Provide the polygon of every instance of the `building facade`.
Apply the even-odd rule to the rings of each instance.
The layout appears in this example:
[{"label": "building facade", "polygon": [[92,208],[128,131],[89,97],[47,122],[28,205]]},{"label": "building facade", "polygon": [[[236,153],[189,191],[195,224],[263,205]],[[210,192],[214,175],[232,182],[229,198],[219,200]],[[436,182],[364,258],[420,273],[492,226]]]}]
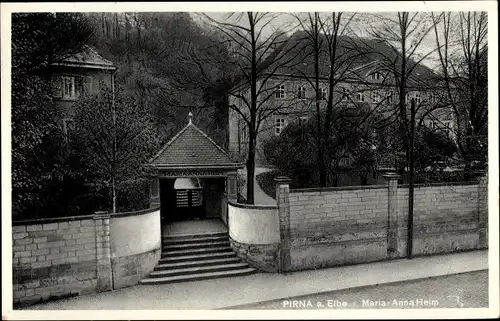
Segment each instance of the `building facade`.
[{"label": "building facade", "polygon": [[60,115],[57,120],[66,135],[71,130],[75,111],[72,104],[85,94],[91,94],[96,93],[105,88],[113,89],[114,85],[114,77],[117,67],[110,61],[104,58],[95,50],[88,46],[84,46],[82,51],[67,58],[61,61],[51,64],[52,95],[55,106]]},{"label": "building facade", "polygon": [[[264,108],[270,111],[269,116],[264,119],[260,125],[256,146],[256,163],[260,165],[268,164],[263,149],[264,142],[274,137],[279,136],[288,125],[295,122],[300,123],[307,121],[316,114],[316,92],[311,83],[314,79],[312,61],[305,61],[290,67],[284,67],[272,74],[265,86],[274,89],[274,93],[266,102]],[[399,101],[398,90],[393,75],[374,54],[369,54],[350,64],[349,68],[343,69],[338,81],[334,87],[332,102],[335,107],[371,108],[376,113],[389,116],[397,108]],[[422,118],[422,125],[432,130],[441,131],[452,138],[454,122],[450,113],[446,110],[433,108],[442,103],[444,92],[440,91],[436,74],[429,68],[423,65],[417,65],[412,72],[407,82],[405,100],[409,109],[411,99],[415,100],[417,112],[417,124]],[[234,110],[230,110],[229,121],[229,148],[232,154],[241,160],[246,157],[248,142],[248,129],[240,114]],[[324,61],[320,61],[320,78],[319,92],[320,108],[325,109],[329,95],[328,87],[329,83],[328,76],[329,65]],[[242,100],[230,96],[230,104],[236,105],[239,110],[245,110]],[[377,50],[392,50],[377,43]]]}]

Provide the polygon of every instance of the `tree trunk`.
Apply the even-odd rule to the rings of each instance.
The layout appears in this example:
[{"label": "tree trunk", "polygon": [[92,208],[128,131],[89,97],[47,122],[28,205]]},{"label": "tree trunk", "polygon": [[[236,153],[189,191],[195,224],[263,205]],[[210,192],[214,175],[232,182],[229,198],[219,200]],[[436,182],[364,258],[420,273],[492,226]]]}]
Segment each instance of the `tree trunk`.
[{"label": "tree trunk", "polygon": [[410,142],[409,147],[410,151],[409,156],[409,186],[408,221],[408,231],[407,250],[407,254],[408,258],[412,259],[413,241],[413,219],[414,197],[414,163],[415,159],[414,154],[415,130],[415,102],[412,98],[411,104],[410,121]]},{"label": "tree trunk", "polygon": [[248,154],[247,165],[247,193],[246,197],[247,201],[247,204],[254,204],[255,200],[254,199],[254,186],[255,164],[255,144],[253,143],[254,139],[253,134],[250,134],[250,138]]}]

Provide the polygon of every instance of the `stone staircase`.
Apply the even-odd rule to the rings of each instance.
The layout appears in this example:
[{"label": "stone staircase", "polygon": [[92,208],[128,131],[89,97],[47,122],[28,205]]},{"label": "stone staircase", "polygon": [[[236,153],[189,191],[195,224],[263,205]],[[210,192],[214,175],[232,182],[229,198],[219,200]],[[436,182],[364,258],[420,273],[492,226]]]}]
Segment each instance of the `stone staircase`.
[{"label": "stone staircase", "polygon": [[248,275],[254,273],[256,270],[240,260],[230,246],[228,232],[212,233],[192,235],[183,235],[163,236],[163,246],[161,258],[158,264],[146,279],[141,280],[141,284],[148,285],[180,282]]}]

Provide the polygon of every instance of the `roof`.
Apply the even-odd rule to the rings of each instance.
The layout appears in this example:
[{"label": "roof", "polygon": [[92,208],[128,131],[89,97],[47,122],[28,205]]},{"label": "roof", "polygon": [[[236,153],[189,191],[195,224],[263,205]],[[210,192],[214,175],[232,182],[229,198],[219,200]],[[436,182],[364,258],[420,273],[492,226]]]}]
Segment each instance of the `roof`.
[{"label": "roof", "polygon": [[81,51],[53,64],[54,65],[90,68],[103,69],[114,70],[118,68],[110,61],[101,56],[97,51],[89,46],[85,45]]},{"label": "roof", "polygon": [[165,144],[155,156],[151,158],[148,165],[152,167],[161,168],[187,168],[220,169],[239,168],[243,165],[234,161],[225,150],[216,143],[201,130],[193,124],[191,119],[188,124],[166,144]]},{"label": "roof", "polygon": [[[339,62],[348,68],[347,79],[351,78],[353,81],[357,78],[366,76],[375,71],[374,67],[383,68],[384,63],[381,62],[385,59],[395,60],[399,56],[388,43],[382,40],[367,38],[357,38],[346,36],[338,36],[337,41],[338,41],[336,55]],[[305,75],[314,76],[314,62],[312,52],[312,48],[307,40],[307,34],[303,31],[296,31],[285,44],[277,49],[279,51],[288,51],[282,61],[292,60],[285,66],[278,68],[277,73],[301,76]],[[415,68],[408,81],[408,85],[417,87],[436,78],[434,71],[422,64],[418,64]],[[325,49],[322,48],[319,59],[319,65],[320,77],[325,78],[329,78],[329,57]],[[416,64],[412,59],[408,62],[409,68]],[[296,46],[296,42],[303,42],[303,45]],[[272,60],[276,54],[270,55],[269,60]],[[323,39],[324,46],[327,39]],[[274,65],[271,61],[270,66]],[[325,37],[322,33],[321,37]]]}]

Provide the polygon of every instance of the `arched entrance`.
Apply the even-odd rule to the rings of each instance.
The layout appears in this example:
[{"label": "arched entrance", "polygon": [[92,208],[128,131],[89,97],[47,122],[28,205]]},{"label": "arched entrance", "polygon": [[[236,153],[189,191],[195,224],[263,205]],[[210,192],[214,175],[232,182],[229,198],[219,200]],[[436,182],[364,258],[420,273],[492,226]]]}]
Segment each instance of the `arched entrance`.
[{"label": "arched entrance", "polygon": [[160,205],[161,209],[162,224],[168,224],[174,222],[212,219],[220,220],[227,225],[227,200],[236,198],[236,184],[237,170],[245,165],[233,161],[226,151],[219,146],[202,131],[193,124],[190,117],[187,125],[175,136],[149,161],[148,166],[152,173],[151,180],[151,206]]}]

